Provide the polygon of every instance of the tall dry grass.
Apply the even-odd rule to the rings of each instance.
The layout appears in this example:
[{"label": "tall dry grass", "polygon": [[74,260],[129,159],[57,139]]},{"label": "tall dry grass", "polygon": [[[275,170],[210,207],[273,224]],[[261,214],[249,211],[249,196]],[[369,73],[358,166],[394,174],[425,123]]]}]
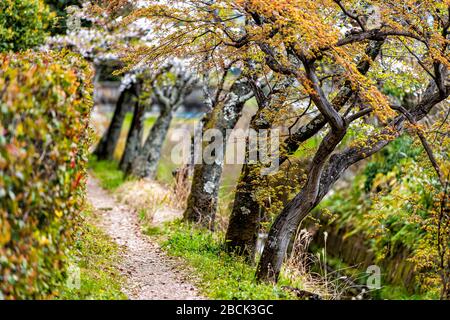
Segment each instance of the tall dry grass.
[{"label": "tall dry grass", "polygon": [[328,265],[326,251],[326,247],[327,233],[324,234],[325,240],[325,247],[322,251],[315,255],[309,252],[309,247],[312,240],[311,234],[305,229],[301,229],[297,234],[293,244],[291,253],[287,258],[283,272],[283,276],[296,286],[288,288],[301,297],[306,298],[330,300],[350,299],[348,294],[353,284],[346,276],[340,276],[343,270],[335,270],[331,271]]}]

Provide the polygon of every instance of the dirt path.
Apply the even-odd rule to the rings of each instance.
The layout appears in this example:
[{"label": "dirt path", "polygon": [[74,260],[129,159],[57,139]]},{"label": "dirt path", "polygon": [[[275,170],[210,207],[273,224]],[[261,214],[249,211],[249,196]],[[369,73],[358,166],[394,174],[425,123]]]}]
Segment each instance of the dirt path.
[{"label": "dirt path", "polygon": [[156,243],[152,242],[149,238],[141,233],[139,223],[135,213],[125,206],[117,203],[109,193],[102,189],[94,178],[89,177],[87,185],[88,198],[100,217],[100,225],[118,244],[124,248],[124,258],[120,269],[126,276],[128,280],[123,292],[131,299],[143,299],[147,300],[164,299],[180,300],[185,299],[203,299],[187,278],[187,273],[180,269],[180,265],[165,255]]}]

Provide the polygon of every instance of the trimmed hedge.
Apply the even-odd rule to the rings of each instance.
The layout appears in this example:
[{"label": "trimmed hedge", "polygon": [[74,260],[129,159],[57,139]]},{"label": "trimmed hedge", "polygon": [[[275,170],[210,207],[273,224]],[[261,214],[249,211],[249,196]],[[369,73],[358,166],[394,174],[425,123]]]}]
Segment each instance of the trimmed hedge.
[{"label": "trimmed hedge", "polygon": [[54,23],[55,13],[51,12],[50,7],[42,0],[0,0],[0,52],[12,51],[16,52],[28,49],[43,43],[45,38],[48,34],[49,27]]},{"label": "trimmed hedge", "polygon": [[71,241],[78,214],[82,208],[84,200],[85,168],[90,137],[88,124],[92,103],[91,99],[92,87],[91,82],[92,74],[89,64],[73,53],[39,53],[29,52],[0,55],[0,299],[52,298],[58,294],[58,289],[65,277],[67,249]]}]

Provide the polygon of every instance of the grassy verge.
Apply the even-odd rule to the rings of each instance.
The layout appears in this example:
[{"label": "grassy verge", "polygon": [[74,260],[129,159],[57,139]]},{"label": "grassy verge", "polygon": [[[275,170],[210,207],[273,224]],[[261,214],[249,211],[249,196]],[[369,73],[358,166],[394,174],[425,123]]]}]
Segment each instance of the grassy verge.
[{"label": "grassy verge", "polygon": [[107,190],[112,191],[116,190],[120,185],[124,183],[125,179],[123,172],[119,169],[117,161],[111,161],[107,160],[101,161],[97,160],[95,156],[91,156],[89,160],[89,168],[93,171],[95,175],[99,180],[102,187]]},{"label": "grassy verge", "polygon": [[252,266],[246,263],[239,257],[230,255],[223,250],[223,242],[220,234],[210,232],[207,230],[201,230],[177,221],[166,225],[162,228],[150,228],[146,231],[149,235],[157,237],[163,249],[170,255],[181,258],[187,262],[194,270],[199,279],[198,285],[203,293],[207,296],[214,299],[236,299],[240,300],[253,299],[287,299],[294,298],[290,294],[283,290],[280,285],[275,286],[266,284],[258,284],[254,279],[255,270]]},{"label": "grassy verge", "polygon": [[89,211],[83,218],[77,235],[75,244],[70,253],[71,266],[79,270],[79,282],[75,281],[61,290],[61,294],[59,298],[65,300],[112,300],[127,299],[126,295],[121,292],[121,286],[124,280],[117,267],[117,262],[120,261],[119,252],[119,247],[104,233],[100,230],[92,223],[94,218]]}]

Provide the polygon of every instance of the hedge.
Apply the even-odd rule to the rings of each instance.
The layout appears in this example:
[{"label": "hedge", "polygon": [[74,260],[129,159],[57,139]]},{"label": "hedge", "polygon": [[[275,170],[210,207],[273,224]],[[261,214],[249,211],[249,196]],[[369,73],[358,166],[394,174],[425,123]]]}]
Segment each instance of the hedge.
[{"label": "hedge", "polygon": [[73,230],[84,201],[85,167],[90,137],[88,122],[91,109],[92,73],[89,65],[78,56],[67,52],[57,53],[53,52],[39,53],[29,51],[22,53],[0,54],[0,299],[44,299],[56,296],[65,276],[67,250],[73,237]]},{"label": "hedge", "polygon": [[49,34],[48,30],[55,21],[55,13],[51,12],[50,7],[42,0],[0,0],[0,52],[12,51],[16,52],[28,49],[43,43],[45,38]]}]

